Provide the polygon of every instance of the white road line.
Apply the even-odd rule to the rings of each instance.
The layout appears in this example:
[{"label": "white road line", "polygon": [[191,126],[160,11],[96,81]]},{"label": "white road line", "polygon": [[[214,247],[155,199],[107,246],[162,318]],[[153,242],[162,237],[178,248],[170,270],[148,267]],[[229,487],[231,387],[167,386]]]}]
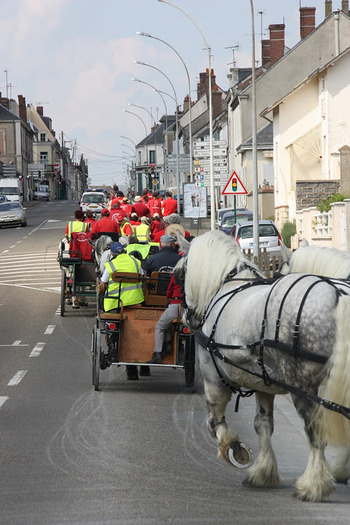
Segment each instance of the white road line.
[{"label": "white road line", "polygon": [[48,325],[48,326],[45,332],[44,331],[44,335],[51,335],[53,332],[55,328],[55,325]]},{"label": "white road line", "polygon": [[41,353],[43,349],[46,344],[47,343],[40,342],[36,344],[36,345],[33,349],[29,356],[30,357],[38,357]]},{"label": "white road line", "polygon": [[8,396],[0,396],[0,409],[1,407],[5,402],[8,398],[9,400]]},{"label": "white road line", "polygon": [[17,386],[26,374],[27,372],[27,370],[19,370],[15,375],[10,381],[7,386]]},{"label": "white road line", "polygon": [[21,344],[21,340],[16,340],[18,341],[15,341],[11,344],[1,344],[0,347],[9,347],[18,346],[16,347],[23,346],[30,346],[27,344]]}]

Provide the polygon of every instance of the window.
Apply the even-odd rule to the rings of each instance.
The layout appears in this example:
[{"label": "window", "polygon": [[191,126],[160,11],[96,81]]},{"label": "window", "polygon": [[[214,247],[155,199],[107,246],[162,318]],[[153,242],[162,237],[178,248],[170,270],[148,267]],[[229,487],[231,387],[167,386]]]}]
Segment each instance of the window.
[{"label": "window", "polygon": [[40,152],[40,163],[44,165],[44,169],[47,170],[48,166],[48,153],[46,152]]},{"label": "window", "polygon": [[41,142],[45,142],[46,140],[46,133],[40,133],[40,140]]},{"label": "window", "polygon": [[155,164],[155,150],[151,150],[150,152],[149,150],[149,163],[151,164]]}]

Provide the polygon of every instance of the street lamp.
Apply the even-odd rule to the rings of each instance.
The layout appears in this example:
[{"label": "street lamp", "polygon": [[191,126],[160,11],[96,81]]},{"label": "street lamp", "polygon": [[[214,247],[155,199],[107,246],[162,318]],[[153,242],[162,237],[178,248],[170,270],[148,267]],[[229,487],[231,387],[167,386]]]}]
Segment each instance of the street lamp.
[{"label": "street lamp", "polygon": [[252,149],[253,171],[253,252],[254,256],[258,256],[259,252],[259,230],[258,207],[258,198],[257,153],[257,129],[256,106],[256,83],[255,60],[255,40],[254,17],[254,11],[253,0],[250,0],[251,12],[252,34]]},{"label": "street lamp", "polygon": [[[154,163],[157,170],[157,143],[156,136],[157,128],[157,124],[151,111],[146,108],[147,107],[141,106],[136,104],[128,103],[129,106],[132,106],[145,110],[151,117],[152,124],[151,129],[151,133],[153,125],[155,125],[155,129],[154,136],[155,142],[154,159]],[[151,176],[149,176],[148,184],[149,186],[153,186],[153,191],[154,189],[154,183],[151,179]],[[151,163],[151,158],[150,161]]]},{"label": "street lamp", "polygon": [[120,137],[130,141],[130,143],[131,141],[136,148],[136,143],[131,139],[129,137],[123,136],[121,135]]},{"label": "street lamp", "polygon": [[167,4],[177,9],[190,19],[195,26],[199,32],[203,40],[207,53],[208,57],[209,79],[209,114],[210,142],[209,140],[210,148],[210,178],[211,200],[211,230],[215,230],[215,214],[214,177],[213,154],[213,129],[212,106],[212,97],[211,74],[211,56],[209,48],[205,38],[201,30],[197,24],[188,13],[174,4],[171,3],[166,0],[157,0],[162,3]]},{"label": "street lamp", "polygon": [[124,109],[123,112],[134,115],[135,116],[142,122],[145,130],[146,144],[145,142],[146,152],[146,159],[145,166],[147,169],[148,163],[148,144],[147,135],[148,137],[147,129],[146,125],[144,121],[137,113],[129,111]]},{"label": "street lamp", "polygon": [[160,41],[172,49],[177,55],[180,59],[184,66],[186,73],[188,82],[189,98],[189,131],[190,153],[190,182],[193,182],[193,168],[192,145],[192,129],[191,106],[191,87],[190,78],[189,74],[188,69],[183,59],[176,49],[164,40],[154,36],[148,33],[140,32],[136,32],[141,36],[143,36]]},{"label": "street lamp", "polygon": [[[166,122],[165,123],[165,137],[166,141],[165,154],[164,156],[166,161],[164,164],[165,164],[165,185],[167,188],[168,184],[168,158],[167,160],[168,152],[168,115],[167,106],[165,102],[164,98],[161,93],[168,94],[159,90],[149,83],[141,80],[140,79],[132,78],[132,80],[141,83],[145,84],[149,86],[155,91],[158,93],[162,100],[164,105]],[[175,100],[170,94],[169,96]]]},{"label": "street lamp", "polygon": [[180,197],[179,178],[180,180],[179,171],[179,140],[178,117],[178,104],[176,92],[173,84],[167,75],[163,71],[156,67],[152,65],[139,61],[134,61],[135,63],[149,67],[156,70],[162,74],[166,78],[170,84],[173,90],[176,103],[175,113],[176,123],[176,134],[177,156],[177,170],[176,175],[177,197],[178,195],[177,202],[177,210],[180,215]]},{"label": "street lamp", "polygon": [[128,148],[132,151],[134,156],[135,156],[135,152],[133,148],[132,148],[126,144],[122,143],[120,143],[120,145]]}]

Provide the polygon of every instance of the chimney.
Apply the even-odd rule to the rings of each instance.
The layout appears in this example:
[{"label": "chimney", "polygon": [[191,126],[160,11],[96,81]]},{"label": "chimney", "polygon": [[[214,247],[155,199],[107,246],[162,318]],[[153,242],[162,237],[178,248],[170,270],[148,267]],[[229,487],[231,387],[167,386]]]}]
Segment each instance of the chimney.
[{"label": "chimney", "polygon": [[332,0],[325,0],[325,18],[326,18],[331,15],[332,11]]},{"label": "chimney", "polygon": [[314,7],[300,7],[299,12],[300,10],[300,38],[303,39],[315,29],[316,20],[315,16],[316,8]]},{"label": "chimney", "polygon": [[43,107],[41,106],[37,106],[36,109],[37,113],[41,116],[43,116]]},{"label": "chimney", "polygon": [[[209,79],[209,69],[207,68],[205,73],[200,73],[200,80],[198,84],[197,85],[197,97],[198,99],[205,94],[208,93]],[[215,77],[213,69],[211,69],[211,87],[212,91],[214,90],[215,86]]]},{"label": "chimney", "polygon": [[285,42],[285,24],[273,24],[269,26],[270,36],[270,59],[272,65],[279,60],[284,54]]},{"label": "chimney", "polygon": [[23,95],[18,95],[19,114],[19,117],[25,122],[27,122],[26,108],[26,104],[25,97],[21,96]]},{"label": "chimney", "polygon": [[342,0],[342,5],[341,9],[343,13],[344,12],[348,17],[349,15],[349,1],[347,0]]},{"label": "chimney", "polygon": [[262,66],[266,65],[269,61],[270,63],[270,40],[269,40],[266,39],[261,41],[262,49]]},{"label": "chimney", "polygon": [[189,96],[187,96],[184,98],[183,107],[183,111],[184,113],[189,110]]}]

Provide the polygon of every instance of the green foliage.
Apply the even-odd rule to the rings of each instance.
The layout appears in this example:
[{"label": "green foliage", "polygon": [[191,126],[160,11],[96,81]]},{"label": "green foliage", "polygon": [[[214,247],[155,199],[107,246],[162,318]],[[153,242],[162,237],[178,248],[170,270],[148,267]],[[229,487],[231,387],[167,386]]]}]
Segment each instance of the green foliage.
[{"label": "green foliage", "polygon": [[291,236],[295,235],[296,233],[296,227],[295,222],[290,222],[288,221],[283,224],[281,231],[281,233],[282,239],[284,244],[289,248],[291,247]]},{"label": "green foliage", "polygon": [[330,211],[331,205],[334,202],[340,202],[344,200],[345,199],[350,198],[350,196],[345,194],[335,193],[330,195],[325,199],[320,201],[317,206],[318,211],[322,213]]}]

